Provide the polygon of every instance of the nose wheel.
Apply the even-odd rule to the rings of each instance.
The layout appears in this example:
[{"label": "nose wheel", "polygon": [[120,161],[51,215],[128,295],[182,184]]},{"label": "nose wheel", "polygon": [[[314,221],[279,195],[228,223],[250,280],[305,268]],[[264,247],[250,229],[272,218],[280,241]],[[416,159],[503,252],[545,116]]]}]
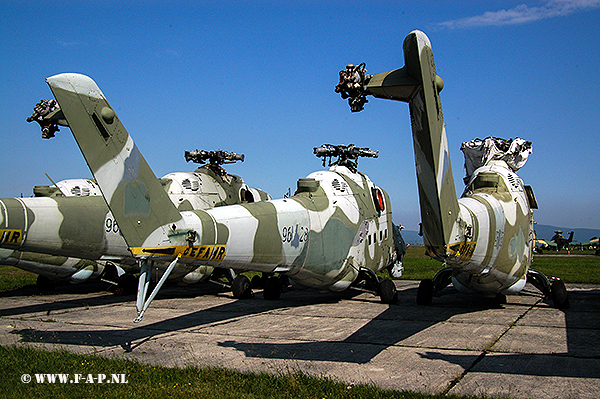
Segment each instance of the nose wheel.
[{"label": "nose wheel", "polygon": [[389,279],[384,279],[379,282],[378,287],[378,292],[380,296],[381,302],[385,304],[390,304],[398,302],[398,296],[397,292],[396,287],[393,281]]}]

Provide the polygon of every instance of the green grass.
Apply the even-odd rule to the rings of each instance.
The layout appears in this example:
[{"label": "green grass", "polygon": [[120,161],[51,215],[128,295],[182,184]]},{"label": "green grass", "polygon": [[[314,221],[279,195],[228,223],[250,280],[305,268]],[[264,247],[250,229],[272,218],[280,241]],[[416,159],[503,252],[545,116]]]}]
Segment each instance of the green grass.
[{"label": "green grass", "polygon": [[581,283],[600,284],[600,256],[583,257],[571,256],[555,256],[546,254],[543,256],[535,256],[531,268],[535,270],[539,271],[548,276],[558,277],[568,283]]},{"label": "green grass", "polygon": [[439,271],[443,268],[443,264],[438,261],[432,259],[425,255],[425,246],[420,246],[410,245],[407,249],[403,262],[404,270],[401,279],[406,280],[420,280],[429,278],[430,280]]},{"label": "green grass", "polygon": [[[153,367],[134,361],[107,358],[93,355],[84,356],[62,351],[48,351],[22,347],[0,347],[0,366],[4,372],[0,381],[1,396],[8,398],[61,398],[82,397],[123,398],[257,398],[416,398],[459,398],[455,396],[431,395],[401,391],[385,390],[368,385],[352,385],[334,381],[328,378],[314,378],[300,372],[287,372],[276,375],[264,373],[246,373],[216,368],[201,368],[195,367],[177,368]],[[43,373],[69,374],[69,379],[73,379],[75,374],[82,374],[82,379],[78,384],[70,383],[37,383],[35,375]],[[85,383],[89,373],[97,380],[98,374],[106,374],[110,380],[111,374],[126,374],[127,384],[111,384]],[[29,374],[33,380],[28,383],[20,382],[23,374]]]},{"label": "green grass", "polygon": [[[567,251],[555,252],[546,251],[543,255],[534,255],[533,262],[531,268],[536,270],[548,276],[559,277],[567,283],[581,283],[600,284],[600,256],[574,256],[580,254],[593,255],[594,251],[572,251],[570,256]],[[427,278],[432,278],[437,272],[443,268],[442,263],[425,256],[425,247],[412,245],[407,248],[407,252],[404,259],[404,270],[402,279],[411,280],[419,280]]]},{"label": "green grass", "polygon": [[36,285],[37,275],[11,266],[0,265],[0,291],[7,291]]}]

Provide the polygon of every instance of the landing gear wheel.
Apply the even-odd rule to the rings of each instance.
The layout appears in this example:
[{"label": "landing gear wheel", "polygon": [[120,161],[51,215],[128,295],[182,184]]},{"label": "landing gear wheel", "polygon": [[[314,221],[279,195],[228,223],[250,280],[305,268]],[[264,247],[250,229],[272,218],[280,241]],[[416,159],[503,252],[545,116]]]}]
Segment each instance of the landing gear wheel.
[{"label": "landing gear wheel", "polygon": [[559,309],[568,309],[570,306],[570,304],[565,284],[562,280],[555,280],[551,285],[551,295],[553,302],[554,306]]},{"label": "landing gear wheel", "polygon": [[127,295],[135,293],[137,289],[138,281],[133,274],[127,273],[122,276],[118,278],[118,284],[114,291],[114,295],[119,296],[123,295]]},{"label": "landing gear wheel", "polygon": [[507,303],[507,299],[506,295],[499,293],[495,296],[494,301],[497,305],[503,305]]},{"label": "landing gear wheel", "polygon": [[263,294],[264,299],[269,300],[275,300],[280,298],[281,292],[281,284],[278,277],[270,277],[265,280]]},{"label": "landing gear wheel", "polygon": [[420,282],[419,287],[417,293],[417,304],[422,305],[427,305],[431,304],[433,297],[435,286],[433,280],[429,279],[425,279]]},{"label": "landing gear wheel", "polygon": [[234,298],[239,299],[247,299],[252,297],[252,293],[250,280],[246,276],[242,275],[237,275],[233,281],[232,286],[232,290]]},{"label": "landing gear wheel", "polygon": [[264,284],[265,278],[259,275],[256,275],[252,277],[251,284],[253,289],[260,289],[264,288]]},{"label": "landing gear wheel", "polygon": [[36,282],[36,284],[37,288],[40,292],[45,293],[52,291],[54,287],[52,280],[47,277],[40,275],[38,275]]},{"label": "landing gear wheel", "polygon": [[382,303],[387,304],[392,304],[398,302],[398,296],[397,292],[396,287],[393,281],[389,279],[383,279],[378,286],[378,290],[380,297]]}]

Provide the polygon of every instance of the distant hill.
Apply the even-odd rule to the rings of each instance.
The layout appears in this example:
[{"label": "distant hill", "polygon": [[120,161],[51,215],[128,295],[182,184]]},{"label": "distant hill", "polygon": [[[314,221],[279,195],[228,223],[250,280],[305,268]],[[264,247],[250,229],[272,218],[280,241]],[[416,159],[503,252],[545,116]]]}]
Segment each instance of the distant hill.
[{"label": "distant hill", "polygon": [[[559,230],[563,230],[563,236],[567,238],[570,231],[574,231],[574,237],[573,242],[580,242],[587,241],[593,237],[600,237],[600,229],[574,228],[562,227],[536,224],[535,228],[538,238],[550,240],[554,235],[554,231]],[[416,244],[423,245],[423,237],[419,236],[417,231],[409,230],[402,230],[402,236],[407,244]]]},{"label": "distant hill", "polygon": [[410,244],[412,245],[416,244],[421,245],[423,244],[423,237],[418,235],[418,231],[408,230],[402,230],[401,233],[404,240],[406,244]]}]

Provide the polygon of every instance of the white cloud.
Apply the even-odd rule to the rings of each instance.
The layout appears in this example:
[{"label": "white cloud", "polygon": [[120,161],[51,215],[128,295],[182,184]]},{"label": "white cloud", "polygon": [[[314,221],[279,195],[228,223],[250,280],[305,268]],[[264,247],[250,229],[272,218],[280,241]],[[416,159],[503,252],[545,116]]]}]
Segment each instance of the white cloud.
[{"label": "white cloud", "polygon": [[583,10],[596,8],[600,7],[600,0],[551,0],[540,6],[533,7],[526,4],[522,4],[510,9],[504,9],[497,11],[489,11],[476,16],[442,22],[436,25],[437,27],[453,29],[458,29],[489,26],[498,26],[522,24],[535,21],[568,15]]}]

